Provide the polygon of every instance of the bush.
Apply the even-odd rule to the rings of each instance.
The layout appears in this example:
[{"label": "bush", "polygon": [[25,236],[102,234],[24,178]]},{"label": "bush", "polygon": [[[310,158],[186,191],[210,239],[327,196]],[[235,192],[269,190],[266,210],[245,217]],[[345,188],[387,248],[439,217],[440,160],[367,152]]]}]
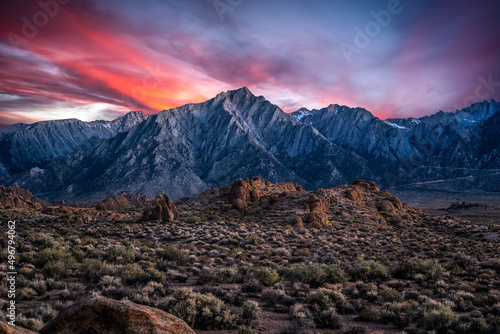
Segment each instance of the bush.
[{"label": "bush", "polygon": [[360,279],[364,281],[371,280],[375,280],[379,279],[382,280],[386,280],[390,278],[390,272],[388,268],[376,261],[366,261],[354,267],[351,271],[351,275],[356,279]]},{"label": "bush", "polygon": [[260,268],[255,270],[254,269],[253,275],[254,273],[255,278],[262,284],[266,286],[271,286],[275,283],[279,281],[280,277],[280,276],[276,270],[272,270],[267,268]]},{"label": "bush", "polygon": [[404,328],[409,326],[417,318],[416,310],[418,303],[411,301],[406,301],[401,303],[388,303],[383,306],[379,313],[379,317],[382,323],[386,323],[390,322],[400,328]]},{"label": "bush", "polygon": [[99,259],[84,259],[80,267],[80,274],[91,282],[96,282],[100,280],[103,276],[108,275],[113,273],[112,266],[107,264]]},{"label": "bush", "polygon": [[368,333],[368,331],[367,327],[363,326],[356,325],[352,325],[348,327],[344,333],[349,334],[364,334]]},{"label": "bush", "polygon": [[320,312],[316,315],[315,320],[316,325],[320,328],[335,329],[341,329],[342,327],[341,317],[337,314],[335,308],[334,309],[333,307],[326,310]]},{"label": "bush", "polygon": [[189,259],[189,255],[187,251],[178,249],[176,246],[171,245],[166,247],[165,248],[164,250],[159,252],[159,254],[164,260],[169,261],[175,262],[180,265],[188,263]]},{"label": "bush", "polygon": [[329,309],[333,307],[339,306],[345,302],[345,298],[343,294],[339,291],[335,289],[329,289],[321,288],[309,296],[307,303],[311,304],[312,308],[317,311],[324,311]]},{"label": "bush", "polygon": [[248,278],[241,286],[241,290],[242,292],[251,293],[257,293],[262,291],[263,290],[263,286],[259,281],[254,278]]},{"label": "bush", "polygon": [[262,294],[262,298],[271,306],[278,310],[283,310],[284,307],[288,307],[294,304],[295,302],[293,298],[288,295],[282,290],[277,289],[273,289],[267,288],[269,289],[264,290]]},{"label": "bush", "polygon": [[257,302],[249,300],[244,303],[242,309],[241,317],[243,321],[244,324],[251,326],[253,326],[255,321],[256,321],[261,311],[261,310]]},{"label": "bush", "polygon": [[417,280],[417,276],[420,276],[423,280],[434,279],[438,278],[444,271],[443,267],[438,263],[429,259],[424,261],[407,261],[397,266],[394,272],[394,276],[400,278]]},{"label": "bush", "polygon": [[290,312],[292,316],[292,318],[297,328],[304,328],[307,324],[309,320],[310,316],[310,314],[308,310],[304,305],[300,304],[296,304],[291,307]]},{"label": "bush", "polygon": [[424,327],[428,330],[434,330],[438,333],[446,333],[451,326],[452,323],[458,319],[458,315],[451,310],[450,308],[446,307],[441,307],[443,308],[433,310],[426,312],[424,312],[423,317],[423,321]]},{"label": "bush", "polygon": [[41,320],[34,318],[28,318],[23,316],[19,316],[16,320],[16,325],[20,326],[33,331],[37,331],[41,329],[43,327],[43,323]]},{"label": "bush", "polygon": [[232,327],[234,317],[232,313],[222,300],[219,299],[212,294],[204,294],[196,293],[189,289],[182,289],[175,292],[172,297],[159,305],[159,308],[180,318],[187,322],[192,328],[203,330],[222,330]]},{"label": "bush", "polygon": [[378,318],[378,313],[369,307],[365,307],[359,314],[359,319],[363,321],[369,321],[367,322],[376,321]]},{"label": "bush", "polygon": [[121,277],[124,283],[128,285],[132,285],[145,279],[146,278],[146,274],[144,271],[137,263],[132,263],[134,264],[128,264],[124,266],[121,270]]},{"label": "bush", "polygon": [[318,264],[313,264],[309,265],[297,265],[290,268],[283,268],[279,269],[279,273],[288,281],[297,282],[308,284],[312,287],[316,288],[326,283],[334,284],[338,283],[345,284],[348,280],[348,276],[346,276],[342,269],[335,265],[322,266]]}]

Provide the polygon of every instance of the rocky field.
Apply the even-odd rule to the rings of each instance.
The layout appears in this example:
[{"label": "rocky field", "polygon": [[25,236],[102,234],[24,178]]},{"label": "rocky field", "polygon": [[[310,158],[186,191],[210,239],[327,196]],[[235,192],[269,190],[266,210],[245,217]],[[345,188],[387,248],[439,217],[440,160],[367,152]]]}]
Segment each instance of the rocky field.
[{"label": "rocky field", "polygon": [[[1,255],[1,304],[4,311],[7,306],[7,221],[16,220],[18,252],[16,294],[18,326],[42,333],[72,333],[69,326],[77,324],[86,333],[107,331],[111,333],[191,333],[190,327],[200,333],[500,333],[500,250],[498,246],[500,226],[494,223],[486,225],[449,215],[434,215],[403,203],[388,191],[382,191],[371,181],[357,181],[352,184],[308,193],[294,183],[273,183],[254,177],[173,202],[164,194],[152,200],[143,196],[125,194],[94,203],[50,203],[41,201],[23,189],[0,187]],[[90,324],[80,317],[90,310],[103,310]],[[13,330],[2,323],[0,333]],[[3,312],[1,321],[8,321]],[[108,319],[128,319],[113,322]]]}]

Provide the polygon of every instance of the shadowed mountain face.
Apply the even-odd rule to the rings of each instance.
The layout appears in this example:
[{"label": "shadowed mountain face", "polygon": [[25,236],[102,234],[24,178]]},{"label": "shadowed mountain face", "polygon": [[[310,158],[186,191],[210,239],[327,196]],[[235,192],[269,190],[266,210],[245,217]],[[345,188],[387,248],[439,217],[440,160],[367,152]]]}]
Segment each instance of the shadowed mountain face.
[{"label": "shadowed mountain face", "polygon": [[34,167],[41,167],[79,151],[91,148],[105,139],[112,138],[118,133],[127,131],[135,125],[145,120],[148,116],[137,110],[112,121],[103,121],[83,122],[76,119],[45,121],[29,125],[25,124],[16,124],[8,126],[0,126],[0,179],[28,170]]},{"label": "shadowed mountain face", "polygon": [[311,190],[320,187],[324,188],[347,183],[359,178],[375,180],[385,186],[402,183],[424,182],[439,179],[453,179],[476,174],[489,177],[499,165],[498,116],[500,107],[496,102],[478,104],[453,114],[440,113],[418,119],[380,120],[364,109],[332,105],[325,109],[309,111],[304,109],[288,115],[261,96],[256,98],[246,87],[238,90],[222,93],[204,103],[187,105],[146,117],[141,113],[133,113],[111,122],[96,122],[86,123],[75,120],[44,122],[0,128],[0,163],[2,183],[26,188],[45,199],[85,200],[105,197],[124,192],[139,193],[153,197],[164,191],[175,199],[229,183],[233,180],[259,174],[271,181],[292,181]]},{"label": "shadowed mountain face", "polygon": [[[412,118],[380,120],[364,109],[335,105],[319,110],[302,109],[291,114],[296,120],[314,127],[331,142],[358,154],[368,162],[368,166],[378,175],[382,176],[384,185],[388,186],[412,184],[423,188],[428,181],[447,180],[443,183],[450,183],[449,190],[476,189],[495,191],[500,190],[500,182],[488,182],[492,180],[499,180],[500,167],[499,158],[500,140],[499,131],[500,104],[493,101],[477,103],[465,109],[451,113],[442,112],[417,119]],[[464,178],[468,178],[467,184],[461,181]],[[457,182],[463,185],[450,185]]]}]

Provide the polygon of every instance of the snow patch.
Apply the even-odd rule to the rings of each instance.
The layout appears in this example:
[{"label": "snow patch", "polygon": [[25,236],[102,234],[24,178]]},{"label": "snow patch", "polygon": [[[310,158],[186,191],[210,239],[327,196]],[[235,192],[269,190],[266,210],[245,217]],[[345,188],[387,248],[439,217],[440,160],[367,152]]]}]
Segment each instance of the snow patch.
[{"label": "snow patch", "polygon": [[412,123],[419,124],[422,122],[420,120],[414,119],[410,122]]},{"label": "snow patch", "polygon": [[385,121],[382,121],[385,123],[389,125],[394,128],[400,129],[404,130],[402,129],[406,130],[407,128],[403,126],[400,126],[400,125]]},{"label": "snow patch", "polygon": [[300,121],[303,117],[308,116],[313,114],[310,112],[301,112],[300,114],[295,117],[297,121]]}]

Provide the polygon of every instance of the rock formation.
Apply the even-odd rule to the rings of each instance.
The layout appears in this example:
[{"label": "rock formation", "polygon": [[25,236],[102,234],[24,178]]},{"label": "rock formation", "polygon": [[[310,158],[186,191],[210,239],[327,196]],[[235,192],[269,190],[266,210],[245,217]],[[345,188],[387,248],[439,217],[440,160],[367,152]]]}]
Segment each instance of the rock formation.
[{"label": "rock formation", "polygon": [[119,301],[103,298],[91,299],[77,302],[68,308],[62,311],[56,318],[41,329],[40,334],[72,334],[77,333],[138,334],[196,334],[193,330],[182,320],[161,310],[150,307],[129,302]]},{"label": "rock formation", "polygon": [[178,212],[174,203],[164,192],[154,199],[150,206],[145,209],[142,219],[144,221],[155,221],[168,222],[178,218]]}]

